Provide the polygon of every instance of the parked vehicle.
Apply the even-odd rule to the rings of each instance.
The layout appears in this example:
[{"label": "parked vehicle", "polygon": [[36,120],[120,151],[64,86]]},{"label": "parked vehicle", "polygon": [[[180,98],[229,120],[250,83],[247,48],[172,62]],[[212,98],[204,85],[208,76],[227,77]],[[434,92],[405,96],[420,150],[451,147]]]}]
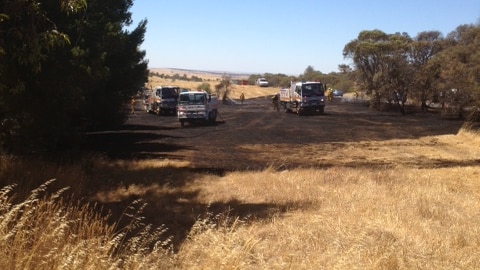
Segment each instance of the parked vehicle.
[{"label": "parked vehicle", "polygon": [[336,89],[334,90],[333,91],[333,97],[343,97],[343,93],[344,94],[342,90]]},{"label": "parked vehicle", "polygon": [[204,91],[191,91],[189,92],[184,92],[180,93],[178,100],[177,113],[178,118],[183,128],[185,122],[208,122],[215,125],[218,112],[218,101],[216,96],[208,93]]},{"label": "parked vehicle", "polygon": [[151,112],[159,114],[175,114],[176,112],[177,102],[180,89],[178,86],[160,86],[155,88],[147,99],[145,103],[145,108],[147,112]]},{"label": "parked vehicle", "polygon": [[259,78],[256,80],[256,84],[262,87],[268,87],[269,85],[269,81],[268,83],[267,79],[263,78]]},{"label": "parked vehicle", "polygon": [[285,88],[280,90],[280,104],[283,109],[288,112],[295,112],[299,115],[303,115],[307,113],[324,113],[325,101],[325,85],[320,82],[292,82],[290,88]]}]

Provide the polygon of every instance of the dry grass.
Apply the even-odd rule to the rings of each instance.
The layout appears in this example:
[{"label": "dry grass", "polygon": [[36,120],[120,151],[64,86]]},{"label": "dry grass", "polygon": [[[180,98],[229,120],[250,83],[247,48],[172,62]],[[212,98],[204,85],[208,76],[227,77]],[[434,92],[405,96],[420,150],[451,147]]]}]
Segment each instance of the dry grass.
[{"label": "dry grass", "polygon": [[277,214],[273,214],[267,219],[252,222],[233,230],[215,228],[191,237],[183,247],[179,255],[187,268],[200,268],[210,265],[226,265],[230,268],[249,269],[259,268],[280,269],[433,269],[477,269],[480,265],[480,260],[476,255],[480,250],[480,217],[477,210],[480,205],[480,185],[477,181],[480,169],[473,167],[429,170],[404,168],[400,170],[394,169],[374,170],[340,169],[312,170],[308,169],[279,172],[270,171],[247,173],[233,173],[221,181],[215,180],[198,184],[209,187],[202,197],[206,201],[228,201],[235,200],[263,205],[268,204],[279,206]]},{"label": "dry grass", "polygon": [[[236,99],[240,99],[241,92],[245,94],[246,98],[252,98],[269,96],[273,95],[278,92],[279,89],[274,87],[262,87],[251,85],[231,85],[231,98]],[[146,85],[147,88],[151,88],[162,85],[176,85],[180,87],[195,90],[202,82],[194,82],[178,80],[165,79],[155,76],[150,76],[149,81]],[[185,73],[189,78],[193,75],[203,79],[205,83],[210,84],[212,90],[214,90],[215,85],[219,84],[221,79],[222,79],[220,75],[215,75],[207,73],[205,74],[195,74]],[[182,72],[169,69],[154,69],[150,70],[159,74],[171,75],[178,74],[181,76],[184,76]]]},{"label": "dry grass", "polygon": [[[124,213],[131,220],[128,226],[121,228],[108,224],[105,217],[96,212],[91,205],[78,203],[73,204],[68,200],[64,200],[61,196],[64,189],[48,195],[46,191],[48,187],[54,180],[50,180],[32,191],[31,195],[23,201],[16,203],[12,203],[12,195],[15,185],[7,186],[0,190],[0,246],[1,254],[0,269],[163,269],[167,269],[171,259],[167,255],[166,242],[159,242],[159,237],[165,232],[162,228],[154,229],[141,223],[141,216],[137,215],[140,208],[134,205]],[[133,236],[126,237],[133,232]]]},{"label": "dry grass", "polygon": [[[0,269],[159,269],[163,268],[192,269],[480,269],[480,237],[480,166],[474,164],[476,151],[480,146],[478,134],[464,130],[455,136],[428,138],[424,140],[439,142],[450,151],[436,153],[437,158],[446,162],[453,158],[451,166],[419,167],[407,162],[401,162],[396,166],[355,167],[340,165],[321,169],[303,168],[280,170],[272,167],[257,171],[242,171],[219,174],[192,172],[177,177],[193,179],[184,185],[172,185],[170,180],[164,184],[148,182],[151,174],[163,169],[165,178],[176,177],[173,173],[189,169],[188,162],[157,160],[113,163],[100,159],[86,160],[74,165],[59,165],[1,157],[0,174],[3,183],[19,183],[18,188],[8,184],[0,193],[0,243],[2,252]],[[117,197],[105,201],[106,205],[133,194],[141,198],[155,195],[154,199],[173,194],[183,194],[170,201],[156,203],[157,208],[161,203],[192,206],[197,220],[172,255],[163,235],[174,233],[176,228],[171,227],[166,231],[149,227],[149,220],[141,220],[143,205],[128,207],[120,218],[130,217],[126,227],[111,223],[90,204],[74,203],[64,197],[62,187],[70,186],[76,196],[85,199]],[[405,140],[395,146],[418,159],[427,150],[415,151],[416,141]],[[392,146],[393,142],[379,142],[375,146],[364,144],[371,158],[382,155],[382,151]],[[34,183],[53,176],[60,180],[35,188]],[[453,152],[468,151],[463,164]],[[12,195],[19,190],[33,189],[32,195]],[[143,184],[129,184],[129,178],[144,179]],[[111,184],[119,181],[126,187],[116,190]],[[183,216],[173,215],[166,218],[173,218],[179,225]],[[61,191],[49,192],[46,187],[55,187]],[[206,206],[198,211],[193,205]],[[188,198],[184,194],[196,194]]]}]

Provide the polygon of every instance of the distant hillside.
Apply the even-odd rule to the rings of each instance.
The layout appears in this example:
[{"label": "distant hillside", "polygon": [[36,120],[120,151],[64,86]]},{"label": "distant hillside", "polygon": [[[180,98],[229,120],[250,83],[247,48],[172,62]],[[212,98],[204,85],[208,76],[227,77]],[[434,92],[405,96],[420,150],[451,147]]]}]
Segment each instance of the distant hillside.
[{"label": "distant hillside", "polygon": [[246,73],[237,73],[218,71],[209,71],[193,70],[189,69],[173,68],[149,68],[150,72],[169,75],[172,74],[181,74],[179,75],[187,74],[187,76],[196,75],[208,76],[215,77],[221,77],[225,75],[235,79],[243,79],[247,78],[252,74]]}]

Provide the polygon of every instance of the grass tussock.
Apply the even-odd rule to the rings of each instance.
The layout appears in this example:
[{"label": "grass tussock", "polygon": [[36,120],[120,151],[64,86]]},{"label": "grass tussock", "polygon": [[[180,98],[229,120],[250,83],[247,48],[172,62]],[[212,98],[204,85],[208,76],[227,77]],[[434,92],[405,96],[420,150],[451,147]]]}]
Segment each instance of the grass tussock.
[{"label": "grass tussock", "polygon": [[474,127],[473,124],[467,123],[466,123],[462,129],[460,129],[456,137],[468,142],[472,147],[480,147],[480,131],[479,129]]}]

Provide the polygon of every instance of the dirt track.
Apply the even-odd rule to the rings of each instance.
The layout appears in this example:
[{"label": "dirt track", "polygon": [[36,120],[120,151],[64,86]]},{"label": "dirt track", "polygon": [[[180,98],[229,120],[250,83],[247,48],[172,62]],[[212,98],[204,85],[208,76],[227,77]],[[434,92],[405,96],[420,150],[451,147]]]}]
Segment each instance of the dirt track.
[{"label": "dirt track", "polygon": [[396,112],[385,112],[371,111],[366,105],[343,102],[340,98],[328,103],[324,115],[298,116],[294,114],[274,111],[267,97],[246,100],[244,104],[220,105],[217,125],[187,125],[182,129],[175,116],[159,116],[139,110],[131,116],[121,130],[92,134],[103,142],[96,146],[112,158],[133,159],[165,159],[189,161],[192,168],[206,168],[218,170],[233,170],[260,169],[270,166],[277,168],[346,166],[395,166],[403,164],[420,167],[441,166],[451,166],[452,160],[460,162],[475,162],[477,153],[471,153],[471,158],[461,148],[456,150],[458,155],[445,159],[439,154],[453,151],[442,148],[442,137],[433,137],[441,135],[455,135],[461,127],[462,121],[443,121],[438,115],[427,113],[419,113],[403,116]]}]

